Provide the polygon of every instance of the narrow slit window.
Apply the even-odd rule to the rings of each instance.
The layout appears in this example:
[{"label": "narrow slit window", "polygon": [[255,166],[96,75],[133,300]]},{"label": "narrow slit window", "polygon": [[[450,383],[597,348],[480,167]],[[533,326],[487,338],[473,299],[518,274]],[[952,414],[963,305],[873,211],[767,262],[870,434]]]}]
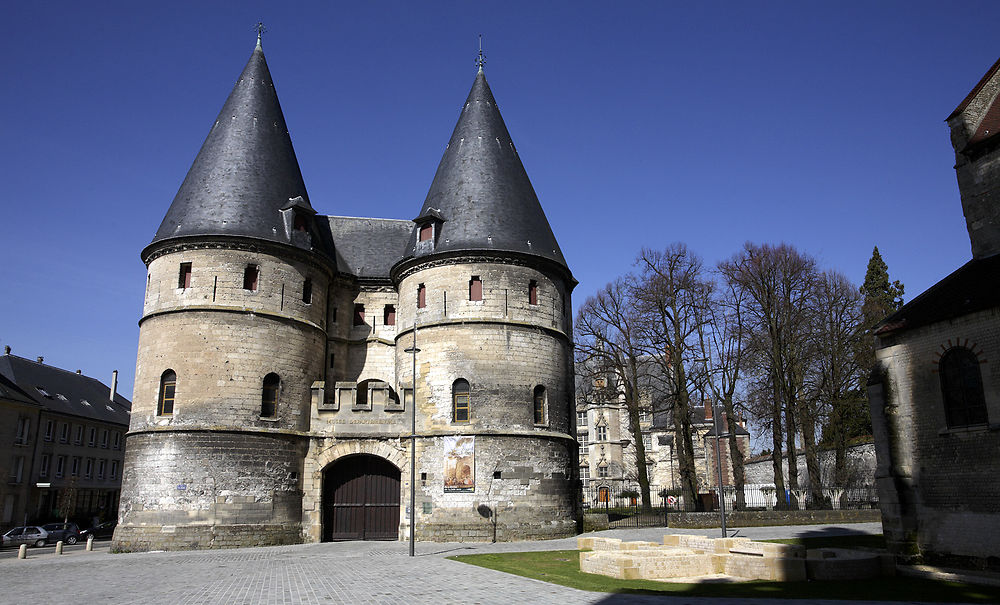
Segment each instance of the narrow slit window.
[{"label": "narrow slit window", "polygon": [[307,278],[303,283],[302,297],[302,301],[306,304],[312,304],[312,280]]},{"label": "narrow slit window", "polygon": [[257,291],[259,280],[259,266],[252,264],[245,267],[243,289],[251,291]]},{"label": "narrow slit window", "polygon": [[468,422],[470,417],[470,387],[469,382],[464,379],[457,379],[453,385],[453,422]]},{"label": "narrow slit window", "polygon": [[364,304],[358,303],[354,307],[354,320],[353,325],[358,326],[365,325],[365,308]]},{"label": "narrow slit window", "polygon": [[479,276],[472,276],[469,283],[469,301],[483,301],[483,289],[482,282]]},{"label": "narrow slit window", "polygon": [[174,406],[175,397],[176,373],[171,370],[167,370],[161,376],[157,412],[158,416],[168,415],[172,415]]},{"label": "narrow slit window", "polygon": [[539,385],[534,388],[533,395],[533,408],[534,424],[539,425],[545,424],[546,418],[546,394],[544,386]]},{"label": "narrow slit window", "polygon": [[396,323],[396,311],[394,305],[386,305],[384,308],[383,321],[384,326],[394,326]]},{"label": "narrow slit window", "polygon": [[331,353],[329,356],[329,366],[331,369],[334,368],[335,364],[335,354]]},{"label": "narrow slit window", "polygon": [[275,418],[276,412],[280,388],[280,377],[275,373],[269,373],[263,380],[260,416],[263,418]]},{"label": "narrow slit window", "polygon": [[425,284],[422,283],[418,285],[417,294],[417,308],[426,308],[426,289]]},{"label": "narrow slit window", "polygon": [[529,304],[534,305],[538,305],[538,285],[536,280],[532,280],[529,282],[528,293]]},{"label": "narrow slit window", "polygon": [[433,224],[426,224],[421,226],[419,232],[419,241],[430,241],[433,236]]},{"label": "narrow slit window", "polygon": [[188,262],[180,264],[178,284],[178,288],[186,289],[191,287],[192,263]]}]

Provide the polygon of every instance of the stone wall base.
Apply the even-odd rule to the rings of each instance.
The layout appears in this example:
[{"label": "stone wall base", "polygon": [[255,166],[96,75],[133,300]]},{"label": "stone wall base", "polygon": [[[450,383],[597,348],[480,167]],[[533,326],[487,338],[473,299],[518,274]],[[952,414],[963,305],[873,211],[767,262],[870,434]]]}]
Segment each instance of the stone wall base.
[{"label": "stone wall base", "polygon": [[[742,511],[726,512],[727,527],[745,527],[842,523],[881,522],[881,512],[877,510],[793,510],[791,511]],[[668,514],[668,527],[703,529],[720,527],[720,516],[718,512],[683,512]]]},{"label": "stone wall base", "polygon": [[185,550],[233,548],[293,544],[302,543],[301,528],[294,524],[249,524],[227,525],[198,525],[152,526],[139,526],[121,525],[115,530],[112,546],[112,552],[141,552],[153,550]]},{"label": "stone wall base", "polygon": [[[490,542],[494,540],[494,528],[492,523],[485,520],[481,523],[459,524],[431,524],[421,523],[416,526],[415,536],[418,541],[447,542]],[[552,539],[570,537],[578,534],[576,520],[566,520],[542,524],[526,522],[522,524],[510,525],[498,524],[495,537],[497,542]],[[400,539],[405,540],[409,538],[405,524],[401,526]]]}]

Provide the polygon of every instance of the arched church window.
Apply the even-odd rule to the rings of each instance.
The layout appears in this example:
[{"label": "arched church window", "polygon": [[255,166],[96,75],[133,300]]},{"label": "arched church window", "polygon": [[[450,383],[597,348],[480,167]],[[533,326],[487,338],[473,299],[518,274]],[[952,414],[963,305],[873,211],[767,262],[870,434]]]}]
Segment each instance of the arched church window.
[{"label": "arched church window", "polygon": [[468,422],[470,417],[470,386],[468,381],[464,379],[458,379],[453,384],[453,422]]},{"label": "arched church window", "polygon": [[168,369],[161,375],[158,399],[157,411],[157,415],[161,416],[166,415],[172,415],[174,406],[176,381],[176,373],[172,370]]},{"label": "arched church window", "polygon": [[280,377],[275,373],[268,373],[263,380],[260,416],[263,418],[272,418],[276,416],[277,405],[279,396],[280,386]]},{"label": "arched church window", "polygon": [[546,395],[545,386],[539,385],[534,388],[533,395],[533,410],[534,424],[539,425],[545,424],[546,420]]},{"label": "arched church window", "polygon": [[953,347],[942,356],[939,363],[939,371],[947,424],[950,427],[955,427],[987,424],[988,420],[981,374],[977,357],[970,349],[963,347]]}]

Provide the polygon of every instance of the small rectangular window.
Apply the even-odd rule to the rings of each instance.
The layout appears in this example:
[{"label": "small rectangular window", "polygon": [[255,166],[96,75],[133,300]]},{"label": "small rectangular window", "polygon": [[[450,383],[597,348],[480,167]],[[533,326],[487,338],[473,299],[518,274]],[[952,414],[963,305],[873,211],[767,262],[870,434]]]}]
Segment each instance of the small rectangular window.
[{"label": "small rectangular window", "polygon": [[191,287],[192,262],[180,263],[180,266],[178,284],[178,288],[186,289]]},{"label": "small rectangular window", "polygon": [[85,470],[84,474],[85,478],[91,478],[93,474],[93,459],[87,457],[85,464]]},{"label": "small rectangular window", "polygon": [[116,459],[111,462],[111,469],[109,477],[110,480],[116,480],[118,475],[118,469],[119,463]]},{"label": "small rectangular window", "polygon": [[101,435],[101,447],[106,449],[108,446],[108,441],[109,433],[107,429],[103,429]]},{"label": "small rectangular window", "polygon": [[10,477],[10,483],[19,483],[23,480],[24,460],[24,456],[19,456],[14,458],[13,464],[11,468]]},{"label": "small rectangular window", "polygon": [[74,442],[75,444],[79,445],[83,443],[83,439],[84,427],[77,424],[75,437]]},{"label": "small rectangular window", "polygon": [[329,366],[331,369],[334,368],[335,364],[335,356],[332,352],[329,356]]},{"label": "small rectangular window", "polygon": [[245,267],[243,289],[251,291],[255,291],[258,289],[259,275],[259,266],[252,264]]},{"label": "small rectangular window", "polygon": [[58,456],[56,464],[55,476],[58,478],[63,478],[65,471],[65,456]]},{"label": "small rectangular window", "polygon": [[68,443],[69,439],[69,435],[70,429],[69,423],[64,423],[61,425],[60,440],[61,443]]},{"label": "small rectangular window", "polygon": [[71,467],[71,476],[75,477],[79,476],[80,470],[80,457],[73,457]]},{"label": "small rectangular window", "polygon": [[88,447],[95,447],[97,443],[97,430],[95,427],[91,427],[89,433]]},{"label": "small rectangular window", "polygon": [[357,303],[354,307],[354,318],[353,325],[358,326],[365,325],[365,308],[364,304]]},{"label": "small rectangular window", "polygon": [[15,441],[15,445],[26,445],[29,440],[30,422],[30,418],[25,417],[21,417],[18,421]]},{"label": "small rectangular window", "polygon": [[45,441],[53,441],[55,429],[55,422],[52,420],[47,420],[46,423],[44,438]]},{"label": "small rectangular window", "polygon": [[417,294],[417,308],[426,308],[426,289],[425,284],[422,283],[418,285]]},{"label": "small rectangular window", "polygon": [[121,439],[121,435],[118,431],[114,432],[113,441],[113,449],[117,450],[120,449]]},{"label": "small rectangular window", "polygon": [[529,300],[529,304],[534,305],[538,305],[538,286],[536,280],[531,280],[529,283],[528,296]]},{"label": "small rectangular window", "polygon": [[105,476],[106,468],[106,460],[101,459],[98,464],[97,479],[103,480]]},{"label": "small rectangular window", "polygon": [[385,305],[384,310],[383,324],[386,326],[394,326],[396,322],[396,311],[394,305]]},{"label": "small rectangular window", "polygon": [[472,276],[469,283],[469,301],[483,301],[483,289],[482,282],[479,276]]},{"label": "small rectangular window", "polygon": [[303,284],[302,301],[306,304],[311,304],[312,300],[312,284],[311,279],[306,279]]},{"label": "small rectangular window", "polygon": [[50,465],[51,455],[49,454],[42,454],[41,459],[39,470],[39,476],[44,478],[48,477]]},{"label": "small rectangular window", "polygon": [[433,233],[433,225],[430,223],[420,226],[419,235],[419,242],[428,241],[432,239]]}]

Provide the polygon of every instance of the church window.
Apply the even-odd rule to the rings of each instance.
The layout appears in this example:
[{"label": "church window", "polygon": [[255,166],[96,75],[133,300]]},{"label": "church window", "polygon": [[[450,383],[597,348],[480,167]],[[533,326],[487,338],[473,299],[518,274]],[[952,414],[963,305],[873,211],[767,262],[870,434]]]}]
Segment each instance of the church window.
[{"label": "church window", "polygon": [[384,309],[383,318],[383,324],[386,326],[394,326],[396,323],[396,311],[394,305],[385,305]]},{"label": "church window", "polygon": [[607,426],[603,425],[595,427],[595,440],[599,442],[608,441],[608,431]]},{"label": "church window", "polygon": [[421,226],[419,232],[419,242],[428,241],[432,239],[433,235],[433,225],[430,223]]},{"label": "church window", "polygon": [[186,289],[191,287],[192,263],[188,262],[180,264],[178,284],[178,288]]},{"label": "church window", "polygon": [[470,418],[470,386],[468,381],[464,379],[457,379],[453,385],[453,422],[468,422]]},{"label": "church window", "polygon": [[249,264],[245,269],[243,287],[245,290],[254,291],[258,290],[259,272],[259,265]]},{"label": "church window", "polygon": [[539,425],[545,424],[546,420],[546,394],[544,386],[539,385],[534,388],[533,395],[533,410],[534,424]]},{"label": "church window", "polygon": [[528,292],[529,304],[534,305],[538,305],[538,283],[534,280],[530,280],[529,285]]},{"label": "church window", "polygon": [[482,282],[479,276],[472,276],[469,283],[469,301],[483,301],[483,289]]},{"label": "church window", "polygon": [[172,370],[166,370],[161,376],[159,393],[157,411],[157,415],[172,415],[174,406],[175,397],[176,373]]},{"label": "church window", "polygon": [[417,308],[426,308],[426,289],[425,284],[422,283],[418,285],[417,294]]},{"label": "church window", "polygon": [[307,278],[303,283],[302,298],[303,303],[307,304],[311,304],[312,300],[312,283],[311,279]]},{"label": "church window", "polygon": [[942,356],[939,363],[939,371],[947,425],[953,427],[987,424],[988,420],[981,374],[977,357],[970,349],[963,347],[953,347]]},{"label": "church window", "polygon": [[270,373],[263,379],[262,396],[260,414],[261,418],[275,418],[276,412],[280,388],[280,377],[275,373]]},{"label": "church window", "polygon": [[354,307],[354,318],[353,325],[358,326],[365,325],[365,308],[364,304],[358,303]]}]

